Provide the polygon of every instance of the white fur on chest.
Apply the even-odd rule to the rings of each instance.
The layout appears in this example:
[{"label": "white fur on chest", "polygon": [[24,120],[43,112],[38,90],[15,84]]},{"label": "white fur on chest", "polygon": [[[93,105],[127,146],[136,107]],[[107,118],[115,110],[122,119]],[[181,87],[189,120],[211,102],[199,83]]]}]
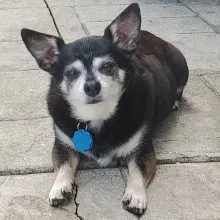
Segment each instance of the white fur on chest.
[{"label": "white fur on chest", "polygon": [[111,163],[113,157],[117,157],[119,158],[124,157],[128,155],[134,151],[136,147],[140,144],[141,144],[141,140],[143,136],[145,130],[143,127],[137,131],[128,141],[121,146],[108,153],[107,155],[103,157],[98,159],[98,161],[99,165],[104,167]]},{"label": "white fur on chest", "polygon": [[138,130],[128,141],[129,142],[127,142],[120,147],[116,149],[116,156],[119,157],[124,157],[131,153],[141,142],[142,136],[143,138],[144,128],[142,128]]},{"label": "white fur on chest", "polygon": [[96,131],[97,132],[99,132],[102,127],[104,120],[95,120],[90,122],[89,123],[89,128],[90,128]]}]

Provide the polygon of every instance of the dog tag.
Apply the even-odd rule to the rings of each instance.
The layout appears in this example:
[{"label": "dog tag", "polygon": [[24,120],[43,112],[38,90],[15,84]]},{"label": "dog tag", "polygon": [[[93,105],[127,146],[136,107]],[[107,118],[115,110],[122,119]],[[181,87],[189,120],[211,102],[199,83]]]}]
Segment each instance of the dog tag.
[{"label": "dog tag", "polygon": [[93,143],[93,139],[91,135],[88,131],[83,129],[80,129],[74,132],[74,137],[73,135],[72,141],[74,145],[75,149],[82,152],[83,151],[87,151],[92,148]]}]

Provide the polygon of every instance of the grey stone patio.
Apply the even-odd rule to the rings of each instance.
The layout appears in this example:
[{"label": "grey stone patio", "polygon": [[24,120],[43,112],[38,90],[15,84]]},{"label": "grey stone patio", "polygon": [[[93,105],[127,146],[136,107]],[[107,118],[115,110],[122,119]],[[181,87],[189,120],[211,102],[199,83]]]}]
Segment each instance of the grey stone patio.
[{"label": "grey stone patio", "polygon": [[158,170],[154,181],[148,191],[148,209],[141,219],[146,220],[220,220],[220,65],[220,0],[141,0],[137,1],[127,0],[116,1],[112,0],[37,0],[0,0],[0,67],[1,71],[0,94],[0,200],[0,220],[38,220],[61,220],[77,219],[90,220],[133,220],[138,218],[122,210],[121,201],[126,179],[126,168],[86,169],[91,167],[98,168],[94,163],[88,162],[80,165],[82,169],[77,173],[75,195],[71,204],[65,207],[56,209],[49,206],[48,199],[48,194],[54,178],[52,173],[51,150],[53,143],[53,135],[51,119],[48,114],[45,100],[50,76],[40,70],[31,56],[27,51],[20,37],[20,29],[24,27],[63,37],[67,43],[82,37],[90,35],[102,35],[105,27],[128,5],[133,2],[139,2],[143,18],[142,28],[150,31],[156,35],[169,41],[179,48],[185,55],[190,69],[190,78],[179,111],[173,113],[158,128],[154,136],[154,143],[158,160]]}]

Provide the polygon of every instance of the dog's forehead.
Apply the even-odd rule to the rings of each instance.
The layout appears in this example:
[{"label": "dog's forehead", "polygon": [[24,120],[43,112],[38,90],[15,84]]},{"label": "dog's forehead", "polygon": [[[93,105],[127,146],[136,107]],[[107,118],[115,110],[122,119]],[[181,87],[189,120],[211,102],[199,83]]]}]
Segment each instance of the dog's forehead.
[{"label": "dog's forehead", "polygon": [[103,60],[107,60],[112,59],[111,56],[111,48],[110,44],[106,40],[101,37],[87,37],[78,40],[72,43],[68,44],[63,52],[62,57],[63,55],[64,66],[69,69],[69,68],[74,67],[78,69],[82,69],[85,68],[87,69],[99,66]]},{"label": "dog's forehead", "polygon": [[87,37],[78,40],[70,44],[69,45],[69,50],[71,50],[73,57],[74,58],[82,60],[93,60],[94,57],[101,57],[111,52],[111,48],[108,42],[101,37]]}]

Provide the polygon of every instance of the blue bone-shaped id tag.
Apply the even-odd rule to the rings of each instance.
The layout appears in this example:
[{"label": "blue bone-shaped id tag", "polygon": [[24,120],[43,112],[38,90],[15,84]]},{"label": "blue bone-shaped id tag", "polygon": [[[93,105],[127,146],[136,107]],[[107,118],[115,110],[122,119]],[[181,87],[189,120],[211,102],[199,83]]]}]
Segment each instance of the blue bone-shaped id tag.
[{"label": "blue bone-shaped id tag", "polygon": [[72,141],[74,145],[74,148],[79,151],[87,151],[92,148],[93,143],[93,139],[91,135],[88,131],[83,129],[80,129],[74,132],[74,137],[73,135]]}]

